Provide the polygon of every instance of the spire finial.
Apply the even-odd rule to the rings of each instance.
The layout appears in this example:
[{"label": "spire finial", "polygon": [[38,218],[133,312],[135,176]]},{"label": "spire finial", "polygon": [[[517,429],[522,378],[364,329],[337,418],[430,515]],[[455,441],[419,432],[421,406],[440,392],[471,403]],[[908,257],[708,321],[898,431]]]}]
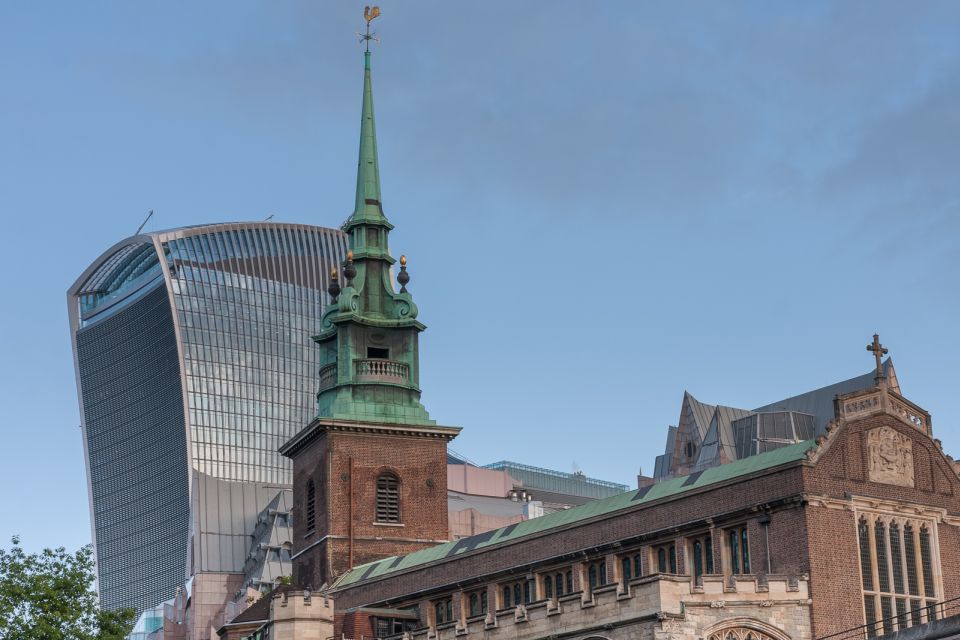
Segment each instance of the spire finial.
[{"label": "spire finial", "polygon": [[867,345],[866,349],[874,354],[876,361],[876,372],[875,379],[877,386],[881,386],[885,379],[882,362],[882,357],[888,353],[888,349],[882,346],[879,339],[879,335],[875,333],[871,344]]},{"label": "spire finial", "polygon": [[370,31],[370,22],[380,15],[379,7],[367,7],[364,12],[364,16],[367,22],[367,30],[365,34],[357,33],[361,41],[368,45],[365,54],[363,96],[362,101],[361,130],[355,208],[351,218],[352,222],[374,222],[381,223],[387,221],[382,210],[373,101],[369,44],[370,40],[377,40],[374,33]]},{"label": "spire finial", "polygon": [[400,272],[397,276],[397,280],[401,285],[400,293],[407,293],[406,284],[408,284],[410,280],[410,276],[406,269],[407,259],[405,255],[401,255],[399,262],[401,266]]}]

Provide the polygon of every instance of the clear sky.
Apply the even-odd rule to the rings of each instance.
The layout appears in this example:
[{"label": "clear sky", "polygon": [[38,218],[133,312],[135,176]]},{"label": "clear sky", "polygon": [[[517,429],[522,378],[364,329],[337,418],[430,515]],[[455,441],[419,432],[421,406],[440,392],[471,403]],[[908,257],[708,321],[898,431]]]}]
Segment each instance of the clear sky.
[{"label": "clear sky", "polygon": [[[396,226],[391,248],[410,257],[411,289],[428,329],[421,342],[423,401],[436,420],[465,428],[452,448],[479,462],[510,459],[633,484],[639,468],[650,471],[686,388],[706,402],[750,408],[869,371],[874,361],[864,348],[876,330],[890,349],[906,396],[930,410],[947,451],[960,456],[957,317],[960,310],[960,4],[953,2],[424,2],[383,0],[373,70],[385,212]],[[148,230],[215,221],[264,219],[338,226],[353,206],[362,76],[361,3],[212,0],[201,2],[0,2],[0,270],[3,274],[0,388],[3,416],[0,546],[18,532],[29,549],[91,540],[65,291],[80,272],[109,245],[135,231],[149,208],[157,211]]]}]

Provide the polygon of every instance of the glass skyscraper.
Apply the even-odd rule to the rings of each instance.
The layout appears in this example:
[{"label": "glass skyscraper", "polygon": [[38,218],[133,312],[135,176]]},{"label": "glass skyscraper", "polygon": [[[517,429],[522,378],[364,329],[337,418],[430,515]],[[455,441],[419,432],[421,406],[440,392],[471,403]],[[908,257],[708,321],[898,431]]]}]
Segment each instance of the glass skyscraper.
[{"label": "glass skyscraper", "polygon": [[276,451],[314,417],[319,353],[311,341],[324,308],[331,267],[343,262],[347,241],[341,231],[304,225],[262,222],[205,225],[137,235],[119,242],[94,261],[67,292],[87,467],[88,485],[101,603],[106,608],[134,607],[140,612],[172,597],[186,578],[205,572],[224,576],[217,589],[235,589],[242,575],[256,516],[279,492],[292,486],[290,463]]}]

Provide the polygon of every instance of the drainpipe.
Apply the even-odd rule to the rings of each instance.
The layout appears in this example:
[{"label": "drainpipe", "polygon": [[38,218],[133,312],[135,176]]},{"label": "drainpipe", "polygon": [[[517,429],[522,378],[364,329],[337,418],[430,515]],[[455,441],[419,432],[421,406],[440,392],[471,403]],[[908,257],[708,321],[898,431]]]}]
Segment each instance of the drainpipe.
[{"label": "drainpipe", "polygon": [[354,460],[352,456],[348,460],[349,486],[349,512],[348,535],[348,567],[353,569],[354,563]]},{"label": "drainpipe", "polygon": [[759,518],[759,523],[764,527],[766,559],[767,565],[767,573],[772,575],[772,561],[770,552],[769,535],[769,525],[771,520],[769,511],[767,511]]}]

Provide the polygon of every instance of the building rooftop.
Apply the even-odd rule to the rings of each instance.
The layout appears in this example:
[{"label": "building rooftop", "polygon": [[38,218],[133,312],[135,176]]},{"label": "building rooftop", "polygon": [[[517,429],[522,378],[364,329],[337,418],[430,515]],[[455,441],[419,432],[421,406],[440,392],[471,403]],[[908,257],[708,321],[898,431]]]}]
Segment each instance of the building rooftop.
[{"label": "building rooftop", "polygon": [[510,476],[523,483],[524,488],[530,490],[541,490],[559,494],[595,498],[607,497],[629,490],[628,485],[588,477],[581,473],[568,473],[507,461],[500,461],[483,466],[487,469],[507,471]]},{"label": "building rooftop", "polygon": [[332,586],[337,589],[359,582],[381,577],[476,550],[512,542],[525,537],[588,520],[644,504],[675,497],[694,490],[760,471],[803,460],[808,449],[813,446],[813,441],[805,441],[684,476],[672,478],[659,483],[543,516],[484,533],[439,545],[403,556],[396,556],[358,566],[347,572]]}]

